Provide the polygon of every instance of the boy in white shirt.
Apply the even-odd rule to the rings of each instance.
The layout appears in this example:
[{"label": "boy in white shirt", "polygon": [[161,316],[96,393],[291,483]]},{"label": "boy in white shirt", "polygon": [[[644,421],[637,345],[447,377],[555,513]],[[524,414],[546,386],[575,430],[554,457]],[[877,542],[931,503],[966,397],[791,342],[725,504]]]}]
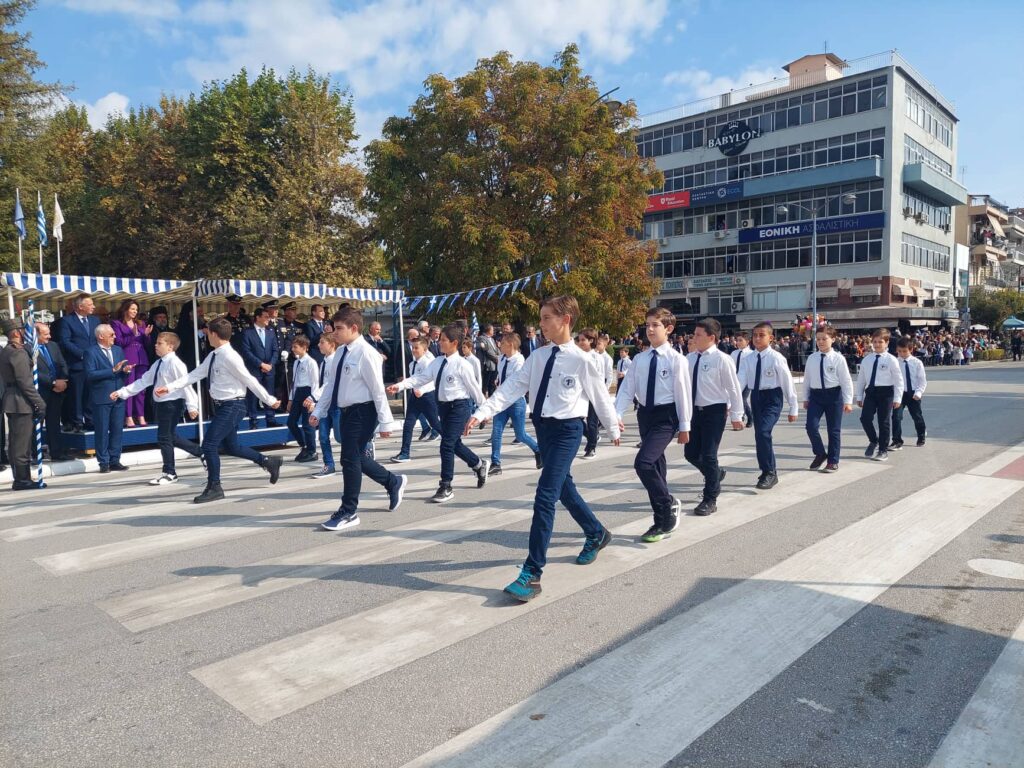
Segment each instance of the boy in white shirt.
[{"label": "boy in white shirt", "polygon": [[892,443],[889,450],[901,450],[904,444],[902,437],[902,419],[904,410],[909,411],[916,430],[918,447],[925,446],[926,426],[922,411],[921,403],[927,384],[926,372],[922,361],[912,354],[914,341],[908,337],[902,337],[897,344],[897,353],[904,381],[903,389],[899,398],[899,404],[893,412],[892,425]]},{"label": "boy in white shirt", "polygon": [[305,335],[298,335],[292,342],[291,349],[294,360],[293,364],[289,400],[290,404],[287,424],[289,431],[300,447],[300,451],[294,461],[301,463],[318,461],[315,430],[308,422],[309,414],[305,404],[310,398],[314,390],[320,388],[319,371],[316,361],[309,353],[310,341]]},{"label": "boy in white shirt", "polygon": [[614,445],[618,445],[621,427],[595,359],[573,343],[572,326],[580,314],[578,303],[572,296],[555,296],[543,300],[540,312],[540,325],[548,345],[531,353],[524,366],[497,389],[493,396],[481,405],[465,425],[466,434],[479,423],[494,416],[528,393],[543,465],[537,487],[529,541],[529,554],[517,579],[505,587],[505,592],[521,602],[529,601],[541,593],[540,581],[552,532],[556,501],[562,501],[587,538],[575,562],[584,566],[593,562],[612,537],[577,491],[570,469],[583,437],[583,422],[591,402],[596,403],[598,412],[609,423]]},{"label": "boy in white shirt", "polygon": [[[195,419],[198,415],[198,401],[194,390],[190,385],[181,391],[161,396],[154,395],[154,405],[157,424],[157,441],[162,457],[161,475],[150,482],[149,485],[167,485],[177,481],[174,448],[180,448],[194,457],[201,458],[202,452],[199,445],[178,435],[175,427],[181,420],[183,408],[188,411],[190,418]],[[176,354],[176,350],[180,345],[180,338],[174,332],[161,332],[156,339],[155,350],[159,360],[139,379],[111,394],[111,400],[129,398],[151,386],[155,389],[164,386],[187,373],[187,368]]]},{"label": "boy in white shirt", "polygon": [[[596,447],[599,440],[600,421],[591,402],[585,424],[585,439],[583,459],[590,459],[596,456]],[[595,328],[583,328],[577,335],[576,342],[580,349],[587,353],[594,359],[603,380],[604,376],[603,366],[598,353],[595,348],[597,343],[597,333]]]},{"label": "boy in white shirt", "polygon": [[[511,421],[515,435],[518,441],[526,445],[534,454],[537,469],[542,469],[543,465],[538,445],[527,432],[525,427],[526,409],[525,397],[518,399],[510,406],[493,417],[491,437],[491,457],[488,475],[502,474],[501,461],[502,433],[507,423]],[[502,355],[498,362],[496,385],[499,386],[512,377],[525,365],[525,360],[520,352],[521,338],[516,332],[504,333],[499,343]]]},{"label": "boy in white shirt", "polygon": [[641,401],[636,415],[642,443],[633,465],[638,476],[648,493],[654,517],[653,524],[640,539],[647,543],[659,542],[677,528],[682,506],[681,501],[672,496],[668,488],[666,450],[674,439],[680,444],[688,443],[692,410],[690,378],[686,359],[669,344],[669,337],[674,329],[676,320],[673,314],[663,306],[648,310],[646,317],[646,333],[652,348],[639,354],[621,383],[615,399],[615,405],[619,420],[636,397]]},{"label": "boy in white shirt", "polygon": [[[411,449],[413,432],[420,419],[425,418],[428,424],[427,431],[430,435],[441,435],[441,426],[438,415],[436,394],[433,380],[418,388],[412,390],[407,399],[406,413],[403,426],[402,442],[399,453],[390,459],[392,463],[404,463],[411,459]],[[409,364],[408,376],[413,376],[425,370],[435,358],[428,350],[428,340],[423,336],[411,340],[410,345],[413,359]]]},{"label": "boy in white shirt", "polygon": [[[737,376],[738,378],[743,358],[744,359],[755,352],[750,348],[748,334],[744,331],[740,331],[735,334],[734,339],[736,349],[730,353],[735,365]],[[743,392],[744,408],[744,420],[747,427],[752,426],[752,415],[750,405],[749,389],[744,388]]]},{"label": "boy in white shirt", "polygon": [[629,355],[629,349],[625,344],[618,348],[619,358],[616,362],[616,380],[620,386],[622,381],[632,364],[632,361]]},{"label": "boy in white shirt", "polygon": [[796,422],[799,406],[787,359],[771,346],[774,339],[771,323],[764,322],[756,324],[752,331],[754,353],[744,358],[741,364],[738,378],[741,388],[749,389],[758,464],[761,474],[756,485],[756,489],[767,490],[777,485],[778,479],[772,437],[772,431],[781,414],[783,398],[789,403],[788,422]]},{"label": "boy in white shirt", "polygon": [[[882,328],[873,332],[871,342],[873,351],[863,358],[858,374],[855,397],[858,405],[863,409],[860,420],[869,441],[865,456],[880,461],[885,461],[889,458],[887,450],[890,442],[891,419],[892,411],[901,404],[894,400],[895,393],[904,391],[904,384],[898,361],[887,351],[890,334],[887,329]],[[877,433],[874,424],[876,413],[878,422]]]},{"label": "boy in white shirt", "polygon": [[[815,340],[818,350],[810,355],[806,364],[803,385],[803,402],[806,413],[806,430],[810,440],[814,458],[809,468],[830,473],[838,470],[841,447],[842,414],[852,412],[853,384],[845,358],[841,353],[832,348],[837,332],[830,326],[826,326],[816,332]],[[829,443],[826,451],[819,433],[820,419],[825,415]]]},{"label": "boy in white shirt", "polygon": [[[322,468],[311,476],[315,479],[324,479],[335,475],[336,471],[331,440],[332,429],[336,441],[341,444],[341,428],[337,406],[332,404],[328,408],[327,415],[320,420],[317,429],[323,462]],[[317,345],[321,356],[318,370],[319,386],[315,387],[304,403],[307,412],[311,414],[316,404],[323,395],[326,374],[333,364],[337,347],[332,326],[326,326],[326,330],[320,335]]]},{"label": "boy in white shirt", "polygon": [[473,370],[474,376],[478,384],[482,387],[482,369],[480,361],[474,351],[474,345],[471,339],[465,339],[461,342],[460,349],[461,356],[469,362]]},{"label": "boy in white shirt", "polygon": [[480,458],[462,442],[463,430],[472,413],[472,403],[482,404],[484,398],[477,372],[479,363],[470,346],[469,357],[463,357],[460,353],[465,335],[465,328],[453,322],[443,328],[439,340],[442,356],[436,358],[421,372],[389,387],[387,391],[392,394],[408,389],[419,388],[433,381],[438,399],[439,420],[442,428],[440,445],[441,465],[441,476],[437,492],[428,501],[435,503],[445,503],[453,498],[452,483],[454,476],[454,463],[456,455],[469,466],[477,477],[477,487],[482,488],[486,482],[489,462]]}]

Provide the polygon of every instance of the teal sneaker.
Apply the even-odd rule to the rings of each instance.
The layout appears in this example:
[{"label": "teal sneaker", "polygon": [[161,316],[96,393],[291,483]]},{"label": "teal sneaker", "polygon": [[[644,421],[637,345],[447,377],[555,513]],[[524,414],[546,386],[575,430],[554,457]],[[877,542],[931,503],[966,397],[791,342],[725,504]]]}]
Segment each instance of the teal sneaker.
[{"label": "teal sneaker", "polygon": [[517,579],[504,588],[504,592],[510,595],[521,602],[528,602],[541,593],[542,590],[539,576],[535,575],[530,569],[524,566],[521,570]]},{"label": "teal sneaker", "polygon": [[599,551],[607,546],[612,541],[612,535],[607,529],[603,529],[600,535],[592,537],[587,537],[581,553],[576,557],[576,563],[582,565],[588,565],[595,561]]}]

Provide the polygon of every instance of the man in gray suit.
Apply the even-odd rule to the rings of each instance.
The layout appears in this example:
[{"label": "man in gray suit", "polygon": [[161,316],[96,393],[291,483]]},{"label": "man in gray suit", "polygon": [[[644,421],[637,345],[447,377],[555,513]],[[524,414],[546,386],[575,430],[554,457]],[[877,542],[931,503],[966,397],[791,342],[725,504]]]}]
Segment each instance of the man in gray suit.
[{"label": "man in gray suit", "polygon": [[3,384],[3,410],[7,416],[9,428],[9,442],[8,453],[13,471],[13,490],[33,490],[45,486],[44,482],[37,484],[31,480],[32,451],[34,430],[33,418],[44,418],[46,409],[45,403],[34,386],[32,372],[32,361],[24,345],[24,327],[20,319],[2,319],[0,323],[0,329],[8,338],[8,345],[0,353],[0,380]]}]

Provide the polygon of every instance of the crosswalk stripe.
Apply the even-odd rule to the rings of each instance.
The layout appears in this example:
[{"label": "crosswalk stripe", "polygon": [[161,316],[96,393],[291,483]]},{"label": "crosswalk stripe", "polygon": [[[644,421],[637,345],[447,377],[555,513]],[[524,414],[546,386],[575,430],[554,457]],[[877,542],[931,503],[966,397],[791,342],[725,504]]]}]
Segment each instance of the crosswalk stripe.
[{"label": "crosswalk stripe", "polygon": [[[281,505],[273,505],[274,497],[263,491],[258,497],[272,506],[259,509],[259,513],[232,520],[230,524],[214,523],[175,529],[155,534],[33,558],[35,562],[54,575],[61,576],[120,565],[166,554],[236,539],[273,530],[266,519],[281,512]],[[337,489],[329,495],[325,494],[323,505],[306,513],[297,513],[287,519],[290,524],[317,521],[329,513],[323,507],[337,498]],[[418,483],[410,483],[406,493],[425,490],[436,487],[436,476]],[[366,498],[384,499],[384,492],[375,484],[363,485],[374,494]],[[516,463],[516,467],[535,466],[532,458],[526,461]],[[189,502],[184,502],[188,509],[195,511],[196,507]]]},{"label": "crosswalk stripe", "polygon": [[[512,574],[508,566],[493,567],[338,621],[266,645],[192,671],[193,676],[257,723],[267,722],[508,621],[547,604],[551,596],[562,598],[681,550],[706,539],[856,481],[861,482],[883,470],[885,465],[870,464],[853,473],[830,475],[819,473],[794,473],[777,492],[761,495],[731,492],[721,495],[721,512],[708,518],[683,517],[674,536],[654,546],[610,546],[594,564],[585,568],[557,561],[575,551],[567,546],[551,548],[547,582],[554,586],[539,599],[513,610],[495,611],[489,604]],[[649,515],[613,531],[620,536],[637,536],[650,524]]]},{"label": "crosswalk stripe", "polygon": [[928,768],[990,768],[994,766],[1024,766],[1024,697],[1021,687],[1024,676],[1024,621],[1020,621],[1004,648],[932,758]]},{"label": "crosswalk stripe", "polygon": [[996,475],[1001,470],[1024,457],[1024,443],[1020,443],[1000,451],[988,460],[969,470],[967,473],[971,475],[990,476]]},{"label": "crosswalk stripe", "polygon": [[[407,764],[406,768],[508,766],[553,768],[591,764],[643,766],[664,764],[878,596],[1024,486],[1021,482],[990,478],[985,480],[960,474],[947,477],[826,538],[617,649]],[[530,719],[530,713],[544,713],[543,719]],[[699,648],[699,654],[679,652]]]},{"label": "crosswalk stripe", "polygon": [[[533,491],[504,501],[521,504],[516,510],[499,507],[477,507],[403,525],[366,536],[333,541],[328,544],[246,565],[243,573],[215,574],[102,601],[96,604],[133,633],[216,609],[253,599],[319,579],[332,578],[343,572],[363,565],[391,560],[441,543],[457,541],[482,531],[499,529],[532,518]],[[601,478],[600,489],[583,490],[589,500],[595,501],[635,490],[635,471],[629,470]],[[722,466],[733,466],[749,459],[749,450],[736,454],[723,454],[720,459]],[[697,474],[695,470],[673,469],[669,475],[672,484]]]}]

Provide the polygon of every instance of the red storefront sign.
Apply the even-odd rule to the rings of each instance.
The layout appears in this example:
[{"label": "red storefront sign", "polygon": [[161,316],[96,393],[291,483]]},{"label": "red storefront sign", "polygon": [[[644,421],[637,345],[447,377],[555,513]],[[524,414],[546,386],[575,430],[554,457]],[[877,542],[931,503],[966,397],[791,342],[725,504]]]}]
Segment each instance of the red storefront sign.
[{"label": "red storefront sign", "polygon": [[690,190],[679,191],[679,192],[655,194],[648,196],[648,201],[645,212],[649,213],[687,207],[690,207]]}]

